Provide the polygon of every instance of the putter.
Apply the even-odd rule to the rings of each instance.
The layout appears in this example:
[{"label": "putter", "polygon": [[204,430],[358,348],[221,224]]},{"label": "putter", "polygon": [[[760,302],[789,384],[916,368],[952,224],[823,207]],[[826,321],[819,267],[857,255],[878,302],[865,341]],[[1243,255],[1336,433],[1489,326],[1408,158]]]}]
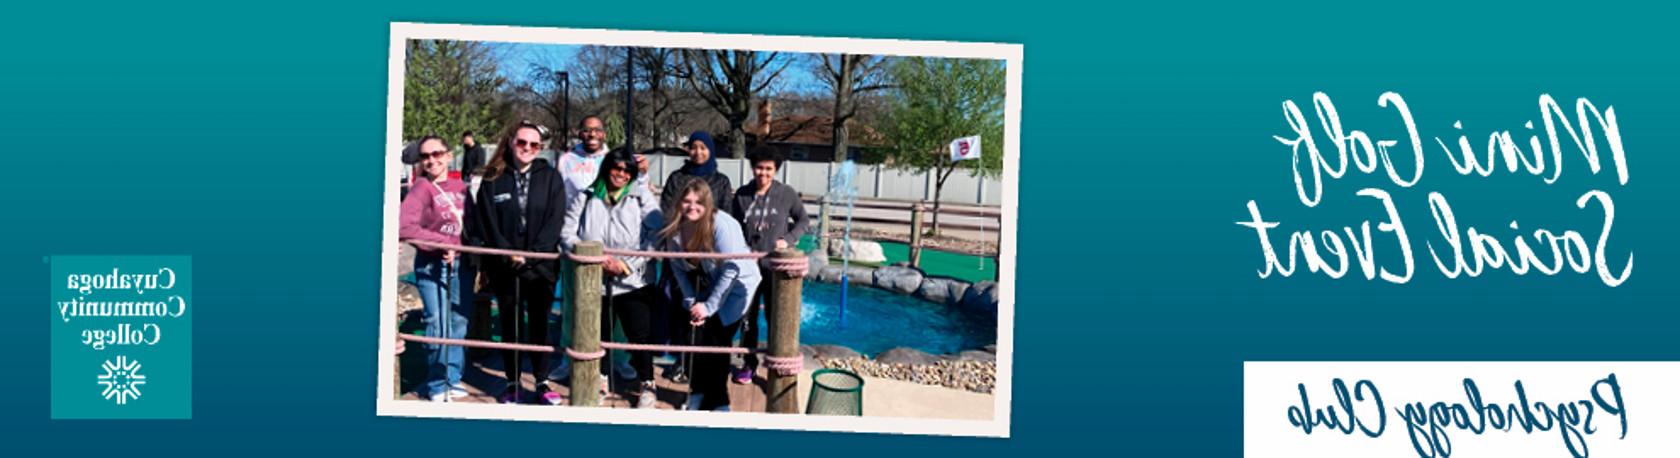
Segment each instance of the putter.
[{"label": "putter", "polygon": [[[515,273],[515,291],[513,311],[514,315],[514,343],[523,343],[522,335],[523,303],[521,295],[522,279]],[[522,386],[521,368],[523,364],[521,351],[515,348],[514,352],[515,358],[513,367],[508,369],[510,376],[513,404],[521,404],[520,393]]]},{"label": "putter", "polygon": [[[452,308],[449,301],[451,294],[451,270],[449,262],[444,262],[441,269],[443,274],[442,280],[440,283],[442,294],[439,301],[442,323],[440,327],[440,333],[444,339],[450,339],[449,329],[452,322]],[[449,354],[450,345],[440,345],[439,349],[443,352],[442,359],[446,369],[445,381],[447,382],[447,369],[450,363]],[[452,395],[454,386],[449,386],[444,390],[444,402],[453,402]]]},{"label": "putter", "polygon": [[[693,373],[694,355],[693,353],[684,352],[684,356],[685,374],[688,379],[688,387],[683,404],[683,409],[687,409],[689,402],[693,395],[695,378]],[[701,325],[691,321],[690,346],[692,347],[697,345],[697,341],[701,331]]]}]

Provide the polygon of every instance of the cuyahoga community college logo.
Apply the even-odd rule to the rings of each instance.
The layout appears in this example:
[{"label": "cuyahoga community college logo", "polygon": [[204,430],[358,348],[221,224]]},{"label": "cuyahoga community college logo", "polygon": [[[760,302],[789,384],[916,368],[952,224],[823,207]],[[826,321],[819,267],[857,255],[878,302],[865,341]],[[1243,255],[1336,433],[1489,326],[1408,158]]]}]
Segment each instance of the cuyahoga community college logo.
[{"label": "cuyahoga community college logo", "polygon": [[136,399],[142,394],[138,387],[147,383],[145,375],[140,374],[141,364],[124,356],[118,356],[115,363],[107,359],[102,366],[106,373],[98,376],[98,384],[104,386],[102,394],[105,399],[114,400],[119,405],[124,405],[131,399]]}]

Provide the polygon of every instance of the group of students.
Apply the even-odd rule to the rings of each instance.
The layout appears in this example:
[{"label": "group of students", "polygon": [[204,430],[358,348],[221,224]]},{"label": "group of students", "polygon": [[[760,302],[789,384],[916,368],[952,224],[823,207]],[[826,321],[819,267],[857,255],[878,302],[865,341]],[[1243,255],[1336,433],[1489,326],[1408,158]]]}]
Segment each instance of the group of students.
[{"label": "group of students", "polygon": [[[601,119],[591,116],[579,123],[579,145],[562,153],[554,165],[542,158],[542,130],[528,122],[515,123],[504,130],[494,154],[482,168],[470,160],[463,164],[466,179],[480,178],[476,186],[448,176],[454,153],[442,138],[428,135],[410,147],[418,150],[418,174],[401,205],[399,237],[409,240],[534,252],[569,252],[580,241],[600,242],[608,249],[702,253],[768,252],[795,245],[807,228],[807,216],[797,190],[774,179],[784,160],[774,148],[754,148],[749,156],[754,178],[736,190],[717,168],[712,138],[705,132],[694,132],[684,144],[689,160],[667,178],[657,198],[646,176],[648,160],[624,148],[607,149]],[[673,343],[731,347],[738,331],[744,347],[757,348],[760,304],[769,299],[769,282],[760,281],[769,259],[654,259],[611,255],[603,264],[602,337],[607,340],[616,327],[632,343]],[[550,316],[557,285],[567,281],[558,260],[527,259],[520,256],[480,256],[419,246],[414,261],[415,283],[423,303],[426,335],[459,338],[466,333],[475,295],[488,290],[498,304],[502,341],[549,346]],[[681,409],[729,410],[728,382],[751,383],[758,360],[749,352],[742,367],[734,370],[728,354],[693,354],[690,396]],[[460,382],[464,352],[460,346],[428,345],[427,397],[438,402],[467,396]],[[527,358],[541,382],[549,372],[549,352],[502,352],[509,381],[501,402],[520,402],[520,354]],[[632,352],[627,370],[636,380],[638,408],[652,408],[656,401],[652,353]],[[557,405],[562,399],[540,382],[534,397]],[[611,378],[609,364],[601,364],[604,391]]]}]

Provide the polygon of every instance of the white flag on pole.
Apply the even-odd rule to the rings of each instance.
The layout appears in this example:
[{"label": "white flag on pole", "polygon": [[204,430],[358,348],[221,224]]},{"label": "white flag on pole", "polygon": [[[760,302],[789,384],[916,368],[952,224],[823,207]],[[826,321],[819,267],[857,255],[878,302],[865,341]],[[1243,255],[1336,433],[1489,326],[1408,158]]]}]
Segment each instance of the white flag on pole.
[{"label": "white flag on pole", "polygon": [[951,160],[954,162],[964,160],[981,158],[981,136],[970,136],[956,139],[950,145]]}]

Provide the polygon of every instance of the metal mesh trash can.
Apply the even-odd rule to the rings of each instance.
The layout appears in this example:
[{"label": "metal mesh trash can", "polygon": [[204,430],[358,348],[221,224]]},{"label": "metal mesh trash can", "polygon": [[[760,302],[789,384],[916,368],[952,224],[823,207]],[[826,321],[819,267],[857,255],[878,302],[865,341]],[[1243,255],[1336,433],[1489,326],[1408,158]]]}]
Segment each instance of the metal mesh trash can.
[{"label": "metal mesh trash can", "polygon": [[825,415],[862,416],[862,391],[865,381],[854,373],[839,369],[826,368],[817,370],[812,375],[812,386],[807,405],[807,414]]}]

